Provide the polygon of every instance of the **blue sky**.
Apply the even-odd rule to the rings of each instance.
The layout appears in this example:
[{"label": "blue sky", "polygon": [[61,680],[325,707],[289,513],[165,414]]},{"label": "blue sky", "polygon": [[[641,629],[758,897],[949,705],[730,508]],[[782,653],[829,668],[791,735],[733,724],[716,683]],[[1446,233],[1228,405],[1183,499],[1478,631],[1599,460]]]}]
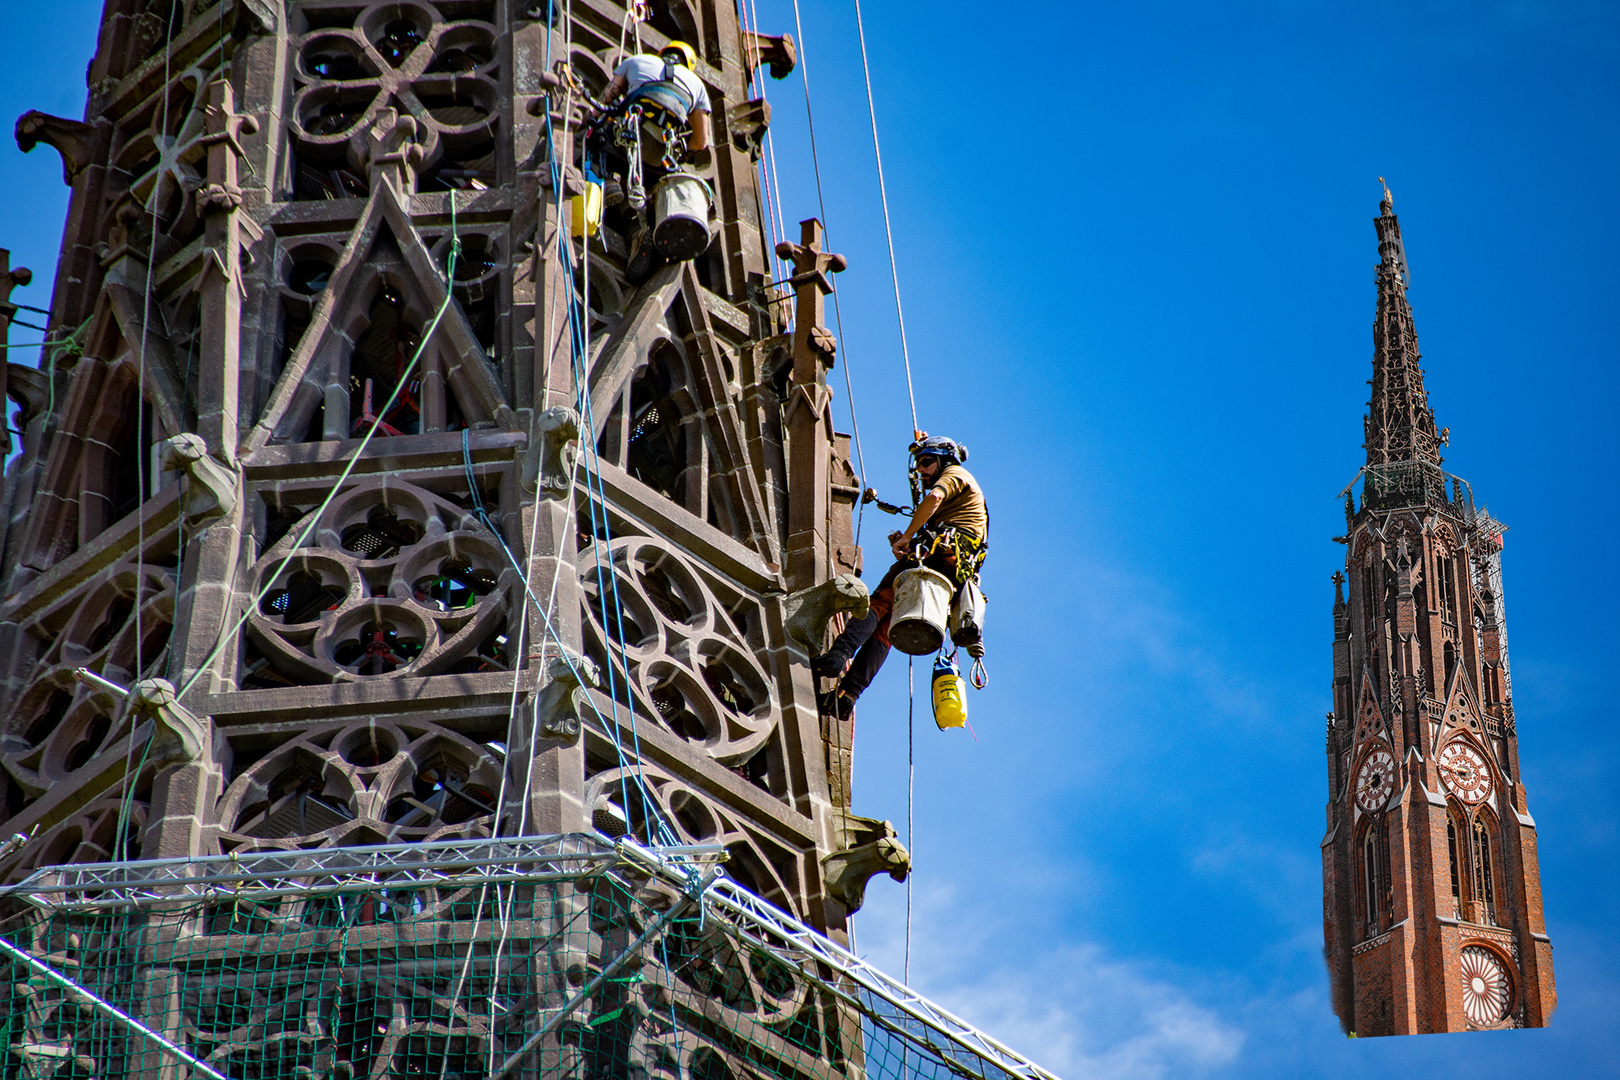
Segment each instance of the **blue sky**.
[{"label": "blue sky", "polygon": [[[1340,1077],[1405,1072],[1474,1077],[1620,1074],[1620,742],[1602,679],[1619,644],[1605,598],[1615,534],[1616,392],[1620,11],[1605,3],[1376,3],[900,4],[870,0],[864,10],[921,426],[965,440],[992,501],[989,690],[969,696],[976,737],[935,731],[920,693],[915,733],[913,983],[1064,1076]],[[1378,175],[1388,178],[1404,228],[1432,405],[1453,436],[1446,463],[1510,527],[1503,566],[1523,772],[1535,818],[1561,1005],[1546,1031],[1396,1040],[1345,1040],[1329,1008],[1321,951],[1320,888],[1333,570],[1342,564],[1340,490],[1356,471],[1370,365]],[[898,498],[910,425],[851,3],[806,3],[803,55],[813,94],[831,246],[844,254],[842,359],[853,377],[869,481]],[[81,114],[96,6],[77,1],[10,12],[0,114]],[[66,199],[56,155],[0,148],[1,243],[41,276],[14,298],[44,307]],[[907,754],[905,666],[897,656],[862,702],[858,718],[856,810],[905,824]],[[767,85],[786,221],[816,213],[800,76]],[[898,974],[903,962],[905,888],[878,878],[857,921],[860,951]],[[757,0],[764,29],[791,30],[791,3]],[[889,521],[873,513],[864,528],[875,570]]]}]

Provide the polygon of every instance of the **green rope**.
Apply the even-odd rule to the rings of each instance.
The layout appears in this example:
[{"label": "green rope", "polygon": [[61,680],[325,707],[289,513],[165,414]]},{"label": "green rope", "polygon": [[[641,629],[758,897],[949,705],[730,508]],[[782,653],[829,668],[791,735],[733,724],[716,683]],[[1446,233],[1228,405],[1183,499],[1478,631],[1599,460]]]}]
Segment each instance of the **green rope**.
[{"label": "green rope", "polygon": [[241,616],[218,640],[215,646],[178,692],[177,697],[182,699],[218,659],[224,650],[234,641],[251,616],[316,528],[323,514],[336,498],[404,388],[453,299],[455,268],[461,252],[456,213],[456,193],[449,192],[452,241],[447,263],[444,299],[424,333],[418,346],[400,376],[393,391],[380,409],[359,444],[351,453],[344,469],[321,504],[306,518],[306,522],[275,571],[266,577],[265,584],[245,607]]}]

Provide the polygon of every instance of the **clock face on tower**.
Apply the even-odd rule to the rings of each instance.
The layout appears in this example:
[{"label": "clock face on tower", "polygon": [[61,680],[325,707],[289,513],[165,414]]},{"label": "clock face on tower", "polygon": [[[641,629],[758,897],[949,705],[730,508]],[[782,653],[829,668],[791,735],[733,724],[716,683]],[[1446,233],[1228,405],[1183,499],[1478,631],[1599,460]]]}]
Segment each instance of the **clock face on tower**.
[{"label": "clock face on tower", "polygon": [[1440,751],[1437,761],[1442,780],[1447,788],[1466,803],[1476,804],[1485,800],[1491,795],[1492,787],[1491,775],[1484,758],[1473,746],[1461,741],[1453,741]]},{"label": "clock face on tower", "polygon": [[1376,749],[1364,760],[1357,774],[1355,799],[1358,805],[1365,812],[1377,812],[1387,804],[1394,786],[1395,764],[1393,756],[1386,749]]}]

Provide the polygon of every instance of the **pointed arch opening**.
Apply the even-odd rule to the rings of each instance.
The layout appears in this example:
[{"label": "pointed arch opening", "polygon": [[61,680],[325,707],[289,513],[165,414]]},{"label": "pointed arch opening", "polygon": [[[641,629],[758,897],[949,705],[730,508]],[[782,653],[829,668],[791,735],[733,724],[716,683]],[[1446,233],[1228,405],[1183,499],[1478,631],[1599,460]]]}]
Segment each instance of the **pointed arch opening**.
[{"label": "pointed arch opening", "polygon": [[156,414],[150,401],[139,398],[137,366],[132,360],[116,363],[108,373],[83,431],[84,444],[80,478],[78,534],[77,543],[87,543],[135,509],[154,493],[154,470],[150,467],[153,445],[166,435],[158,429]]},{"label": "pointed arch opening", "polygon": [[349,363],[349,437],[360,436],[380,417],[379,435],[418,434],[421,430],[421,371],[413,371],[407,381],[405,372],[420,339],[409,317],[403,291],[387,284],[377,294],[369,310],[368,326],[356,341]]},{"label": "pointed arch opening", "polygon": [[1459,822],[1466,820],[1455,803],[1449,803],[1447,815],[1447,835],[1449,870],[1449,881],[1452,900],[1454,918],[1461,918],[1463,913],[1463,884],[1464,878],[1462,854],[1460,848],[1460,838],[1466,835],[1464,828],[1459,826]]},{"label": "pointed arch opening", "polygon": [[1473,825],[1472,837],[1474,912],[1478,917],[1470,920],[1491,925],[1498,925],[1497,896],[1501,879],[1496,860],[1497,836],[1494,817],[1488,810],[1482,809],[1476,813]]},{"label": "pointed arch opening", "polygon": [[688,482],[692,455],[685,421],[689,410],[685,366],[678,352],[666,341],[654,348],[647,364],[632,381],[629,391],[624,461],[630,474],[675,502],[690,507],[693,493]]},{"label": "pointed arch opening", "polygon": [[1362,940],[1374,937],[1390,925],[1392,904],[1390,861],[1386,818],[1381,815],[1367,818],[1363,825],[1358,846],[1360,869],[1357,882],[1361,900],[1360,911],[1363,927]]}]

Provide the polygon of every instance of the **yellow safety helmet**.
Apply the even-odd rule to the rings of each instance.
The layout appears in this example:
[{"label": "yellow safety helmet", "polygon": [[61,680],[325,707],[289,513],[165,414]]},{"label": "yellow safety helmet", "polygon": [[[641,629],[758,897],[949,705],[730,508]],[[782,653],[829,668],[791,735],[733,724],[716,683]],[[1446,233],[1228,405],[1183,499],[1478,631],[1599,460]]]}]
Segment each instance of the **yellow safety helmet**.
[{"label": "yellow safety helmet", "polygon": [[660,50],[659,56],[667,61],[672,59],[669,54],[673,52],[678,54],[678,59],[673,61],[679,63],[691,70],[695,70],[697,59],[695,51],[689,44],[678,40],[670,42]]}]

